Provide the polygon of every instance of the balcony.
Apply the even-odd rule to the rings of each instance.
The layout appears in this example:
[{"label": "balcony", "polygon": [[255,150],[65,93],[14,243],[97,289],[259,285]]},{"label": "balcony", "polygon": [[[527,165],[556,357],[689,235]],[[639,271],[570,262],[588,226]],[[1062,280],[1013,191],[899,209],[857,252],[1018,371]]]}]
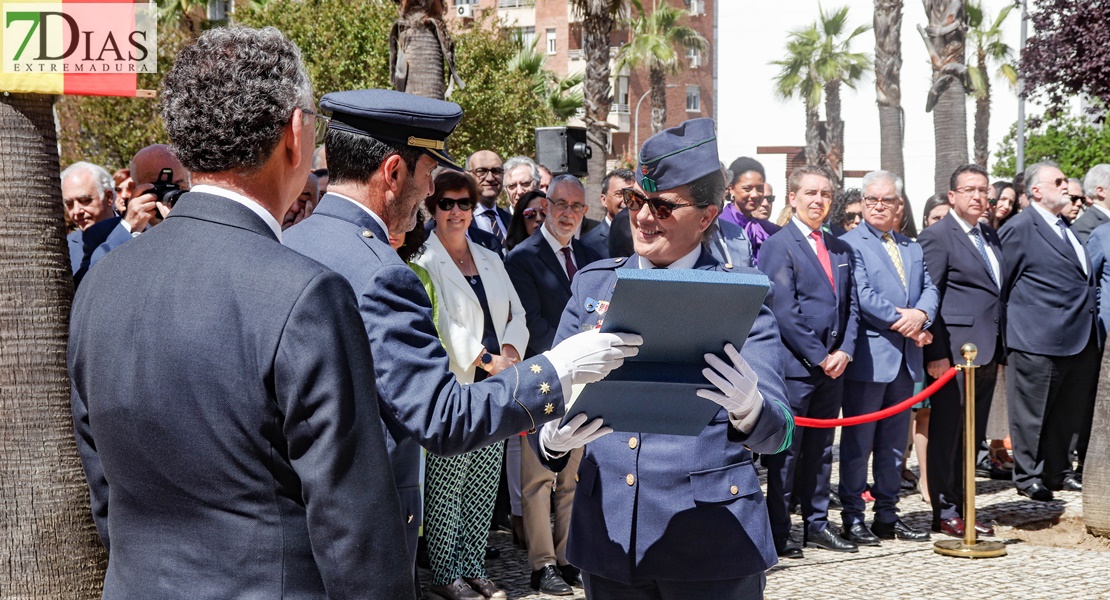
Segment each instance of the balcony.
[{"label": "balcony", "polygon": [[572,49],[568,51],[568,57],[570,61],[584,60],[584,51],[581,49]]},{"label": "balcony", "polygon": [[513,8],[527,8],[534,7],[535,3],[535,0],[498,0],[498,9]]},{"label": "balcony", "polygon": [[617,104],[615,103],[611,105],[611,112],[618,114],[630,114],[630,104]]}]

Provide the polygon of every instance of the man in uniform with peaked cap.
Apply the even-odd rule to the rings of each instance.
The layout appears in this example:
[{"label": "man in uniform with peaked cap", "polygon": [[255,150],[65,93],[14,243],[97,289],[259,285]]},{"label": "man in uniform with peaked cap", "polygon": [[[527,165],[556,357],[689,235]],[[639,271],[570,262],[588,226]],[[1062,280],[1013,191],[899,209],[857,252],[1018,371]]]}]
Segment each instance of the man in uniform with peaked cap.
[{"label": "man in uniform with peaked cap", "polygon": [[[707,353],[704,374],[711,384],[697,394],[722,406],[719,412],[697,437],[597,429],[580,463],[567,552],[569,562],[582,569],[587,598],[762,599],[766,570],[777,562],[768,516],[751,453],[776,453],[789,445],[793,427],[782,377],[784,350],[773,314],[765,302],[740,352],[728,343],[723,350],[726,360]],[[636,252],[630,257],[603,260],[579,270],[555,343],[598,325],[605,315],[596,307],[611,301],[619,269],[682,269],[758,273],[753,268],[722,266],[703,245],[705,233],[721,209],[725,182],[720,170],[713,119],[694,119],[655,135],[644,144],[636,174],[638,186],[623,189]],[[548,422],[531,440],[552,470],[562,469],[570,449],[580,446],[581,431],[569,436],[577,415],[564,429]]]},{"label": "man in uniform with peaked cap", "polygon": [[[420,280],[389,245],[388,234],[403,234],[414,227],[416,212],[433,189],[432,171],[438,165],[458,169],[448,154],[445,141],[463,115],[459,105],[388,90],[358,90],[325,94],[321,107],[332,112],[326,138],[330,187],[311,216],[285,232],[285,245],[341,273],[353,286],[372,352],[381,415],[388,433],[387,440],[413,560],[423,512],[418,477],[420,446],[443,457],[465,453],[561,417],[571,402],[571,384],[598,381],[638,349],[639,337],[595,333],[581,335],[479,383],[463,386],[454,378],[431,315],[431,304]],[[487,354],[475,358],[485,365],[493,359]]]}]

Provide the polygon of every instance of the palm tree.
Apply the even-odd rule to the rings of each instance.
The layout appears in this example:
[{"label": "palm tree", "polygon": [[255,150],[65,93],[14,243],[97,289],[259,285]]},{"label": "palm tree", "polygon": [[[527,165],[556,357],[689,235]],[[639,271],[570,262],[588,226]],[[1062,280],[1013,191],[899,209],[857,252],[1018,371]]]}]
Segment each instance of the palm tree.
[{"label": "palm tree", "polygon": [[554,73],[545,69],[546,55],[537,51],[535,41],[531,47],[522,47],[510,61],[507,68],[511,71],[519,71],[533,82],[532,92],[538,97],[542,98],[556,119],[564,122],[575,114],[583,107],[584,99],[580,87],[584,80],[583,73],[574,73],[561,78]]},{"label": "palm tree", "polygon": [[965,62],[965,45],[967,22],[964,0],[923,0],[930,25],[918,28],[928,50],[933,68],[933,82],[927,97],[926,112],[933,112],[935,148],[934,194],[947,194],[950,174],[959,166],[968,162],[968,151],[965,94],[968,81],[968,72]]},{"label": "palm tree", "polygon": [[829,166],[836,178],[835,184],[838,189],[843,185],[844,123],[840,116],[840,85],[844,84],[853,89],[871,69],[871,59],[867,54],[851,52],[851,46],[854,39],[871,29],[870,25],[860,25],[846,35],[848,16],[848,6],[830,12],[820,9],[820,18],[817,27],[820,37],[815,68],[824,85],[826,121],[824,152]]},{"label": "palm tree", "polygon": [[572,7],[582,16],[583,40],[583,51],[586,62],[584,86],[585,121],[587,130],[587,137],[592,152],[588,162],[588,169],[592,175],[586,180],[587,195],[591,217],[600,218],[605,212],[599,201],[603,175],[606,171],[606,161],[610,146],[610,127],[608,120],[612,99],[612,90],[610,60],[611,37],[616,24],[623,14],[624,0],[571,0]]},{"label": "palm tree", "polygon": [[645,13],[641,0],[631,0],[632,5],[638,10],[638,16],[627,21],[630,37],[629,43],[621,47],[617,57],[617,70],[645,68],[649,71],[652,113],[652,132],[657,133],[666,126],[666,75],[678,73],[685,64],[683,51],[692,49],[702,51],[708,47],[708,41],[693,28],[679,24],[686,12],[664,1],[655,0],[652,13]]},{"label": "palm tree", "polygon": [[967,68],[976,100],[974,132],[974,161],[986,169],[989,156],[988,142],[991,96],[990,72],[988,70],[988,62],[998,64],[997,75],[1009,82],[1012,86],[1016,86],[1018,79],[1017,71],[1009,62],[1013,57],[1013,51],[1002,39],[1002,25],[1014,6],[1009,4],[1003,7],[994,21],[987,27],[989,20],[980,0],[969,0],[967,8],[969,24],[968,36],[975,50],[976,64]]},{"label": "palm tree", "polygon": [[874,22],[875,46],[874,68],[876,93],[879,112],[880,142],[880,168],[903,177],[905,172],[903,153],[904,113],[901,104],[900,73],[902,58],[900,38],[903,4],[902,0],[875,0]]},{"label": "palm tree", "polygon": [[1083,519],[1087,530],[1092,534],[1104,537],[1110,537],[1110,460],[1105,460],[1110,454],[1110,352],[1105,352],[1102,358],[1087,456],[1092,459],[1085,461],[1083,487]]},{"label": "palm tree", "polygon": [[822,133],[820,127],[819,105],[821,101],[823,83],[816,68],[821,36],[814,24],[804,28],[790,32],[787,39],[786,58],[772,63],[782,68],[775,78],[775,94],[783,99],[789,99],[796,96],[802,99],[805,105],[805,156],[808,165],[827,166],[827,159],[822,150]]},{"label": "palm tree", "polygon": [[92,522],[87,484],[77,454],[70,409],[70,388],[66,367],[68,316],[73,292],[61,202],[55,122],[52,111],[54,96],[32,94],[12,94],[0,96],[0,164],[13,167],[0,170],[0,210],[13,221],[0,234],[0,371],[0,479],[0,519],[3,523],[6,568],[0,568],[0,595],[16,598],[99,598],[107,557]]},{"label": "palm tree", "polygon": [[[396,90],[439,100],[449,98],[456,84],[461,90],[465,85],[456,72],[454,45],[443,18],[444,0],[394,0],[400,7],[400,17],[394,24],[389,35],[390,55],[390,80]],[[450,86],[445,85],[446,75],[450,77]]]}]

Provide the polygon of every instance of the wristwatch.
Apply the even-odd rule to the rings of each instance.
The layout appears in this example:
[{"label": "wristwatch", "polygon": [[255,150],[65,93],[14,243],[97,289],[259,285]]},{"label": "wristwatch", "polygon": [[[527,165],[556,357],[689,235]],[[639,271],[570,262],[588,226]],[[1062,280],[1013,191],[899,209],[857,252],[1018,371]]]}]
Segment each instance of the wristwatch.
[{"label": "wristwatch", "polygon": [[492,355],[489,351],[484,351],[480,357],[480,365],[483,369],[488,371],[492,365]]}]

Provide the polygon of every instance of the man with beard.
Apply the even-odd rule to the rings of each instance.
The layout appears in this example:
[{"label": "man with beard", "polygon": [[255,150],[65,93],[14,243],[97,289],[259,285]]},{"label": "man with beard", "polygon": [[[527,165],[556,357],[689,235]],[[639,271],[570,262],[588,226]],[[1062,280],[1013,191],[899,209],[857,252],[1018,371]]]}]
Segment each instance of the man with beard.
[{"label": "man with beard", "polygon": [[[286,231],[284,244],[338,272],[352,284],[370,343],[380,405],[394,474],[401,500],[401,518],[407,528],[409,556],[415,561],[417,534],[422,521],[422,495],[418,483],[420,448],[446,457],[464,453],[507,438],[561,416],[571,403],[570,384],[598,381],[637,349],[625,342],[639,342],[638,336],[583,335],[475,384],[463,386],[454,377],[431,315],[431,303],[420,280],[389,245],[388,235],[402,235],[415,227],[418,207],[433,190],[432,170],[438,165],[458,169],[447,154],[444,142],[463,115],[459,105],[388,90],[357,90],[326,94],[320,107],[333,112],[325,137],[329,164],[329,190],[310,217]],[[493,357],[486,351],[474,358],[488,367]]]}]

